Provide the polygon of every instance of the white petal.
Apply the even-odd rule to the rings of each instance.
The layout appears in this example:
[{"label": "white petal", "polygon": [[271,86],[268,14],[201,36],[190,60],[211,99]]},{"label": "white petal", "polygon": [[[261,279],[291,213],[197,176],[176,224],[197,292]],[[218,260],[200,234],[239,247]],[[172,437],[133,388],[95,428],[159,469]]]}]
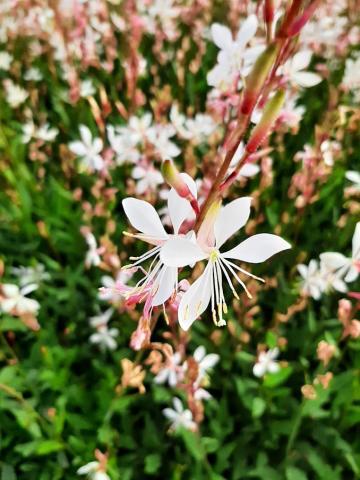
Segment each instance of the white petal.
[{"label": "white petal", "polygon": [[79,141],[72,141],[74,142],[70,142],[69,147],[70,150],[75,154],[79,156],[84,156],[87,154],[88,150],[84,144],[83,142]]},{"label": "white petal", "polygon": [[182,413],[184,410],[183,405],[181,401],[178,397],[174,397],[173,402],[174,408],[178,413]]},{"label": "white petal", "polygon": [[307,277],[308,271],[308,267],[306,265],[302,264],[298,264],[297,267],[297,269],[303,279],[306,279]]},{"label": "white petal", "polygon": [[80,475],[88,474],[89,473],[93,472],[99,467],[99,463],[97,461],[93,461],[81,467],[77,470],[77,474]]},{"label": "white petal", "polygon": [[252,14],[245,20],[240,29],[237,35],[236,39],[239,44],[240,48],[244,46],[255,34],[258,27],[258,21],[256,15]]},{"label": "white petal", "polygon": [[[180,197],[176,191],[172,188],[169,193],[168,200],[168,205],[169,215],[173,226],[174,232],[177,234],[182,223],[186,220],[192,210],[192,208],[188,200]],[[197,192],[196,185],[194,181],[188,174],[182,173],[181,175],[184,180],[195,198],[197,197]]]},{"label": "white petal", "polygon": [[292,80],[300,86],[303,87],[311,87],[316,85],[322,81],[322,78],[318,75],[314,73],[310,72],[296,72],[291,75]]},{"label": "white petal", "polygon": [[203,358],[205,357],[206,353],[205,347],[201,345],[199,347],[198,346],[194,352],[193,357],[198,363],[200,363]]},{"label": "white petal", "polygon": [[216,247],[219,248],[236,232],[246,224],[250,214],[251,197],[242,197],[231,202],[221,209],[214,226],[214,230],[216,242]]},{"label": "white petal", "polygon": [[90,146],[92,142],[92,135],[90,130],[87,126],[83,125],[80,125],[79,130],[80,130],[80,134],[83,141],[87,146]]},{"label": "white petal", "polygon": [[309,50],[305,50],[303,51],[297,52],[294,56],[291,63],[291,70],[294,72],[298,72],[298,71],[306,69],[310,63],[312,55],[312,52]]},{"label": "white petal", "polygon": [[170,408],[165,408],[164,410],[163,408],[163,413],[169,420],[174,421],[178,418],[178,413],[172,409]]},{"label": "white petal", "polygon": [[157,291],[152,301],[152,305],[156,306],[160,305],[164,303],[170,298],[174,291],[177,279],[177,268],[163,266],[158,274],[156,282],[159,282]]},{"label": "white petal", "polygon": [[269,373],[277,373],[280,369],[280,367],[278,363],[274,362],[270,362],[268,365],[267,369]]},{"label": "white petal", "polygon": [[250,163],[246,163],[240,170],[239,172],[239,176],[248,177],[252,177],[256,175],[260,171],[260,167],[258,165]]},{"label": "white petal", "polygon": [[251,263],[258,263],[263,262],[275,254],[287,249],[291,248],[291,245],[280,237],[272,234],[257,234],[247,239],[231,250],[222,255],[226,258],[230,258]]},{"label": "white petal", "polygon": [[215,44],[221,49],[226,49],[230,48],[233,42],[232,35],[230,29],[227,27],[218,23],[214,23],[213,25],[212,23],[211,30],[212,38]]},{"label": "white petal", "polygon": [[95,138],[93,144],[93,149],[98,153],[100,153],[103,147],[103,143],[101,139],[99,138]]},{"label": "white petal", "polygon": [[19,288],[17,285],[11,284],[3,284],[1,287],[2,290],[5,296],[10,297],[14,297],[18,295],[19,293]]},{"label": "white petal", "polygon": [[320,259],[323,265],[326,268],[333,271],[333,270],[337,270],[347,265],[349,260],[342,254],[337,252],[325,252],[321,254],[320,255]]},{"label": "white petal", "polygon": [[360,223],[359,221],[356,225],[352,240],[352,255],[353,259],[360,260]]},{"label": "white petal", "polygon": [[344,279],[345,282],[349,283],[355,281],[359,275],[359,271],[358,270],[355,266],[351,266]]},{"label": "white petal", "polygon": [[170,238],[164,245],[161,249],[160,254],[160,258],[162,262],[166,265],[170,267],[182,267],[189,265],[207,258],[207,254],[196,244],[191,241],[190,239],[178,237],[179,238]]},{"label": "white petal", "polygon": [[218,363],[219,359],[219,355],[215,354],[207,354],[201,363],[201,365],[202,369],[207,370],[212,368]]},{"label": "white petal", "polygon": [[266,371],[266,367],[264,363],[256,363],[253,368],[253,373],[256,377],[260,377],[259,378],[264,376]]},{"label": "white petal", "polygon": [[356,184],[360,184],[360,173],[356,171],[348,171],[345,173],[345,177],[350,181]]},{"label": "white petal", "polygon": [[125,212],[132,226],[140,232],[158,239],[166,239],[168,235],[167,234],[156,211],[152,205],[145,201],[129,197],[124,199],[122,203]]},{"label": "white petal", "polygon": [[181,299],[178,311],[178,318],[180,326],[183,330],[188,330],[192,324],[206,309],[210,301],[211,295],[211,267],[210,262],[203,273],[190,287],[185,293]]}]

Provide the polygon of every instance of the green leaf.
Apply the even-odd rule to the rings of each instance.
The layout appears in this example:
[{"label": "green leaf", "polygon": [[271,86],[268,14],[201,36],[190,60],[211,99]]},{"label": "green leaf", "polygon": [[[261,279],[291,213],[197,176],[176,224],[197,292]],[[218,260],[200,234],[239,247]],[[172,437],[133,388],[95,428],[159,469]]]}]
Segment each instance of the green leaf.
[{"label": "green leaf", "polygon": [[7,464],[3,464],[1,470],[1,480],[17,480],[17,477],[14,470],[13,466]]},{"label": "green leaf", "polygon": [[288,378],[289,378],[293,371],[292,367],[288,366],[288,367],[279,368],[281,369],[276,373],[266,375],[264,381],[264,385],[265,387],[274,388],[285,383]]},{"label": "green leaf", "polygon": [[258,418],[262,416],[266,408],[266,402],[260,397],[255,397],[253,401],[252,408],[252,414],[253,418]]},{"label": "green leaf", "polygon": [[150,454],[145,457],[145,473],[150,474],[154,474],[158,471],[161,464],[161,458],[159,454]]},{"label": "green leaf", "polygon": [[286,468],[286,480],[307,480],[307,477],[305,473],[296,467],[290,466]]}]

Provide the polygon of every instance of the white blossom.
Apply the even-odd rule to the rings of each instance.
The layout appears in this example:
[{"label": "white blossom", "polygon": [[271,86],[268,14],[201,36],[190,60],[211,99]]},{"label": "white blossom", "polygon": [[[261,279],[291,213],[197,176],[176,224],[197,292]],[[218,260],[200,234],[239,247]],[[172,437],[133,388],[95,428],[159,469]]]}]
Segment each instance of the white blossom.
[{"label": "white blossom", "polygon": [[100,154],[103,148],[103,141],[99,138],[93,138],[90,129],[84,125],[79,125],[81,140],[70,142],[69,147],[71,151],[75,154],[80,157],[82,166],[89,169],[94,170],[101,170],[104,166],[104,160]]},{"label": "white blossom", "polygon": [[173,408],[164,408],[163,412],[166,418],[172,422],[170,428],[172,430],[176,430],[182,427],[189,430],[196,430],[196,424],[193,420],[193,417],[191,411],[187,409],[184,409],[183,405],[180,399],[174,396],[173,401]]},{"label": "white blossom", "polygon": [[279,371],[280,367],[276,360],[279,354],[278,348],[274,348],[269,350],[266,352],[260,352],[258,359],[253,368],[253,374],[257,377],[263,377],[267,373],[275,373]]},{"label": "white blossom", "polygon": [[37,314],[40,307],[40,305],[36,300],[28,298],[29,297],[25,296],[32,292],[37,288],[37,284],[29,284],[25,286],[20,288],[14,284],[2,284],[1,289],[3,297],[0,297],[0,308],[3,312],[8,313],[16,312],[21,315],[29,313],[32,314]]}]

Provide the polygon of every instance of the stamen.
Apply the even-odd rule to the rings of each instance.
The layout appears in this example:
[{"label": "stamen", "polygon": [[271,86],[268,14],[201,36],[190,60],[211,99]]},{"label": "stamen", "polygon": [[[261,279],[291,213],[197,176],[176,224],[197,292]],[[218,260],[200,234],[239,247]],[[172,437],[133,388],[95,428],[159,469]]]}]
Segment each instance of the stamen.
[{"label": "stamen", "polygon": [[229,263],[232,267],[236,269],[242,273],[243,273],[259,281],[265,283],[265,280],[260,277],[258,277],[243,269],[234,263],[226,259],[227,263]]},{"label": "stamen", "polygon": [[249,298],[250,298],[251,300],[252,296],[248,290],[245,285],[233,269],[231,265],[227,260],[223,258],[223,260],[225,264],[228,268],[232,274],[243,288],[245,291],[248,297]]},{"label": "stamen", "polygon": [[232,283],[228,273],[226,270],[225,266],[222,264],[222,260],[220,256],[219,263],[219,264],[224,273],[225,276],[229,286],[232,291],[233,294],[236,299],[239,300],[239,297]]}]

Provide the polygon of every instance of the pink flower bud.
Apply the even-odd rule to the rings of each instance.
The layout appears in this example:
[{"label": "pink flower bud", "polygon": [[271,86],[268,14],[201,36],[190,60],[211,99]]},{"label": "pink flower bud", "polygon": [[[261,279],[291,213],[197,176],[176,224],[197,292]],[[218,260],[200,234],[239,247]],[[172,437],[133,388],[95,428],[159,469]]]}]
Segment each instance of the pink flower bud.
[{"label": "pink flower bud", "polygon": [[241,107],[241,113],[247,115],[251,113],[256,103],[269,72],[275,61],[278,51],[278,45],[275,43],[271,43],[266,49],[258,58],[255,63],[252,70],[246,79],[246,84]]},{"label": "pink flower bud", "polygon": [[267,104],[264,109],[262,117],[260,121],[255,127],[251,133],[250,138],[246,146],[246,151],[251,154],[255,152],[266,136],[268,134],[279,115],[281,109],[283,105],[285,98],[285,90],[279,90],[274,96]]},{"label": "pink flower bud", "polygon": [[264,17],[265,23],[270,24],[273,22],[275,9],[274,8],[274,0],[265,0],[264,7]]},{"label": "pink flower bud", "polygon": [[188,200],[196,214],[196,216],[199,212],[199,208],[198,203],[196,199],[191,192],[188,186],[182,177],[171,159],[165,159],[162,164],[162,174],[165,180],[171,187],[175,189],[179,196]]}]

